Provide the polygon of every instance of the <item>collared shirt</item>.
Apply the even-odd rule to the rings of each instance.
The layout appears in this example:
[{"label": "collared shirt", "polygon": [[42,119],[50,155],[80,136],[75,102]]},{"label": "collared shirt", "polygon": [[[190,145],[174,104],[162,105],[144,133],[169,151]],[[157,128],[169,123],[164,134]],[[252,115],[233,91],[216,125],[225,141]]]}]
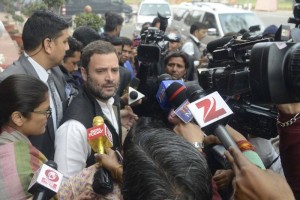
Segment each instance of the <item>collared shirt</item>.
[{"label": "collared shirt", "polygon": [[[76,120],[70,119],[62,124],[57,130],[56,132],[54,161],[58,164],[58,169],[64,176],[64,180],[68,179],[72,177],[78,173],[86,167],[86,162],[87,158],[91,155],[91,148],[87,140],[87,128],[80,122]],[[114,98],[110,98],[106,104],[97,100],[102,110],[107,119],[108,119],[118,132],[118,124],[112,106],[114,102]]]},{"label": "collared shirt", "polygon": [[[50,89],[47,81],[49,76],[49,72],[50,74],[51,72],[50,70],[46,70],[38,63],[35,60],[28,56],[28,54],[24,53],[28,60],[32,65],[34,69],[38,75],[41,81],[45,83],[48,87],[49,92],[50,106],[52,110],[52,115],[51,115],[53,120],[54,132],[57,128],[56,117],[56,111],[53,99],[51,94],[51,90]],[[58,91],[57,92],[58,94]]]},{"label": "collared shirt", "polygon": [[102,110],[102,111],[106,117],[111,123],[115,129],[118,134],[119,134],[119,132],[118,123],[114,112],[113,109],[114,98],[112,97],[106,102],[108,103],[105,103],[101,101],[97,100],[97,101],[99,104]]}]

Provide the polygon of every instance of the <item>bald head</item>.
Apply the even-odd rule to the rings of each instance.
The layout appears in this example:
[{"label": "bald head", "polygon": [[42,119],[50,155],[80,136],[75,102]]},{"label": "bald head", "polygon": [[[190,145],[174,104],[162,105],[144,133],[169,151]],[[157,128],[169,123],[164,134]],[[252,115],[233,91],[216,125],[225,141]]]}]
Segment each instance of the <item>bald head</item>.
[{"label": "bald head", "polygon": [[92,13],[92,7],[90,5],[86,5],[84,8],[84,12],[87,13]]}]

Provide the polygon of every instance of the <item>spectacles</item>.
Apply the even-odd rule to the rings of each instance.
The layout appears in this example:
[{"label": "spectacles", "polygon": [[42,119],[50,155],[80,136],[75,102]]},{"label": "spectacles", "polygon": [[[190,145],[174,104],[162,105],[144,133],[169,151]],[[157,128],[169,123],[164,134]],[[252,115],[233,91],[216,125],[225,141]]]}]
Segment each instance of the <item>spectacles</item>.
[{"label": "spectacles", "polygon": [[32,111],[32,113],[42,114],[46,116],[47,120],[51,115],[52,113],[52,109],[50,107],[45,111]]}]

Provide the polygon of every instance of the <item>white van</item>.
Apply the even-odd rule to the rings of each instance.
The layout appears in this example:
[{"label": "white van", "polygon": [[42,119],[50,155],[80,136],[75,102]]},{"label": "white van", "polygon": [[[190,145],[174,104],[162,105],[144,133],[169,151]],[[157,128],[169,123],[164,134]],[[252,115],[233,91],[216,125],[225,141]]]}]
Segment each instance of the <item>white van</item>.
[{"label": "white van", "polygon": [[161,16],[167,17],[169,18],[168,22],[169,26],[172,22],[173,17],[172,10],[168,2],[163,0],[144,0],[140,5],[137,13],[136,26],[136,31],[140,31],[142,27],[142,23],[143,24],[146,22],[152,22],[154,18],[158,16],[157,13],[159,12]]},{"label": "white van", "polygon": [[264,29],[264,25],[262,21],[257,17],[255,13],[251,11],[233,8],[219,3],[211,3],[203,2],[201,3],[183,3],[177,6],[173,6],[174,18],[171,28],[178,30],[183,36],[188,36],[190,33],[190,26],[195,22],[201,22],[207,24],[208,28],[208,35],[200,42],[207,43],[222,37],[227,33],[232,32],[237,32],[242,29],[248,30],[250,26],[259,25],[260,27],[260,31],[257,31],[255,34],[261,33]]}]

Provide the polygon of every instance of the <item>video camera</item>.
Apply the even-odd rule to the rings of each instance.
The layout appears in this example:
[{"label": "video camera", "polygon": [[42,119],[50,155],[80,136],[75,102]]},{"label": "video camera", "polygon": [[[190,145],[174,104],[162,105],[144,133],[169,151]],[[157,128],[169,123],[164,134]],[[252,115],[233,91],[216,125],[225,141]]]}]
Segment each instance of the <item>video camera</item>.
[{"label": "video camera", "polygon": [[[253,134],[268,139],[277,135],[276,131],[277,109],[271,104],[278,104],[300,102],[300,50],[299,37],[295,32],[299,33],[299,28],[292,29],[288,35],[285,26],[280,26],[274,38],[264,38],[260,35],[252,36],[242,40],[237,37],[224,38],[207,45],[207,48],[211,54],[208,66],[206,69],[199,71],[198,79],[201,86],[208,92],[217,91],[223,96],[235,97],[235,101],[231,99],[228,103],[236,115],[228,123],[239,131]],[[300,23],[300,0],[298,0],[294,8],[294,18],[290,18],[289,22],[295,23],[297,28]],[[217,44],[221,44],[218,48]]]},{"label": "video camera", "polygon": [[155,27],[150,27],[142,33],[141,34],[141,40],[139,45],[137,49],[137,59],[142,62],[147,62],[154,63],[159,61],[162,52],[166,51],[165,50],[166,41],[168,41],[168,38],[166,34],[165,36],[165,31],[168,25],[168,18],[161,16],[158,12],[158,16],[160,20],[160,27],[159,29]]}]

